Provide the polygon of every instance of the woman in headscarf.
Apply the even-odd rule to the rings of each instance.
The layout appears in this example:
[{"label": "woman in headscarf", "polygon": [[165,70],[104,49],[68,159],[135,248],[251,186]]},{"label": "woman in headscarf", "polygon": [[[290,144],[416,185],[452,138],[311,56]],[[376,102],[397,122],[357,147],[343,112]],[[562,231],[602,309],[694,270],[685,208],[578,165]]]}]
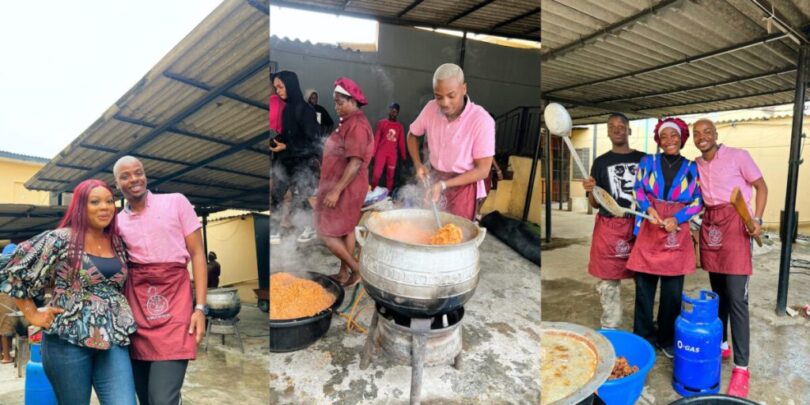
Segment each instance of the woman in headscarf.
[{"label": "woman in headscarf", "polygon": [[[304,100],[297,75],[289,71],[281,71],[273,76],[273,86],[277,95],[284,101],[284,108],[281,117],[281,133],[271,143],[271,151],[275,154],[272,172],[271,209],[275,212],[279,212],[278,208],[288,190],[294,187],[291,208],[291,216],[295,216],[296,211],[308,207],[307,198],[311,196],[317,185],[319,158],[321,151],[321,141],[314,109]],[[299,242],[307,242],[316,236],[310,226],[306,226],[299,238]],[[271,240],[280,240],[280,229],[276,228],[271,231]]]},{"label": "woman in headscarf", "polygon": [[315,223],[318,234],[330,251],[341,260],[340,272],[332,277],[347,288],[360,282],[359,263],[353,256],[355,245],[354,229],[361,217],[361,210],[368,188],[368,166],[374,151],[374,139],[370,123],[360,108],[368,103],[360,87],[350,79],[342,77],[335,81],[334,97],[335,107],[340,123],[327,140],[325,145],[321,170],[321,178],[317,193]]},{"label": "woman in headscarf", "polygon": [[[681,156],[680,152],[689,136],[688,126],[680,118],[666,118],[656,125],[654,138],[663,152],[646,156],[640,161],[634,187],[636,200],[641,211],[653,216],[654,222],[637,217],[634,232],[637,238],[627,264],[628,269],[635,272],[636,293],[635,298],[634,333],[658,345],[666,357],[673,358],[674,323],[680,310],[684,276],[695,271],[695,252],[688,223],[691,217],[699,213],[702,207],[697,168],[696,163]],[[653,324],[653,307],[659,278],[661,282],[660,302],[657,319],[659,328],[656,335]]]}]

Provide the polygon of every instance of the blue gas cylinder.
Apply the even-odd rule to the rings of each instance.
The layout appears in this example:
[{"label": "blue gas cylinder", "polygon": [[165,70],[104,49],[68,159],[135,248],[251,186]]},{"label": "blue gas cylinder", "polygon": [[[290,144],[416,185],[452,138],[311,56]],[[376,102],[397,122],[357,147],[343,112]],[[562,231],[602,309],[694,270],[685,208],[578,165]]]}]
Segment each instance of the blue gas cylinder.
[{"label": "blue gas cylinder", "polygon": [[26,366],[25,389],[25,405],[57,405],[55,394],[49,381],[44,371],[42,362],[41,361],[40,344],[32,344],[30,346],[30,359]]},{"label": "blue gas cylinder", "polygon": [[683,397],[717,393],[720,387],[721,371],[721,360],[722,324],[718,317],[719,298],[715,292],[701,290],[698,298],[691,298],[684,292],[682,299],[681,314],[677,317],[675,325],[673,388]]}]

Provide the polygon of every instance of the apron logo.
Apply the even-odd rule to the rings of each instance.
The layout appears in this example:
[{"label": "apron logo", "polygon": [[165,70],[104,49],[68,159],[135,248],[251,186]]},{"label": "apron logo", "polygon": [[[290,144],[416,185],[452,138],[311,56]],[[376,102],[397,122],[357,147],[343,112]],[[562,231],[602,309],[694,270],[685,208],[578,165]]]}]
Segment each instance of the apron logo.
[{"label": "apron logo", "polygon": [[723,234],[721,230],[716,226],[711,226],[708,231],[708,246],[715,247],[721,247],[723,239]]},{"label": "apron logo", "polygon": [[620,239],[616,242],[615,249],[615,257],[620,258],[625,258],[629,257],[630,250],[630,246],[628,242]]},{"label": "apron logo", "polygon": [[668,249],[672,249],[680,247],[679,246],[679,245],[677,237],[677,231],[673,231],[673,232],[668,233],[664,247]]},{"label": "apron logo", "polygon": [[147,291],[149,295],[146,306],[146,310],[152,316],[146,317],[151,320],[170,316],[169,314],[165,314],[169,307],[168,300],[163,296],[158,294],[156,287],[150,286]]}]

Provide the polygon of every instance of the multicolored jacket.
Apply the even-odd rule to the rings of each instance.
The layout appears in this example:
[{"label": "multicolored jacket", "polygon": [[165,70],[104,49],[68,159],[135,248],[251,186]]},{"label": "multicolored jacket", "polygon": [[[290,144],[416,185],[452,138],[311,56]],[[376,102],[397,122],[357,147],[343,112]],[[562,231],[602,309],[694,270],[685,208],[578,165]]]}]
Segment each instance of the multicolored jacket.
[{"label": "multicolored jacket", "polygon": [[63,313],[57,315],[50,327],[44,333],[55,335],[75,345],[102,350],[108,349],[113,345],[125,346],[130,344],[129,335],[135,332],[136,327],[130,306],[121,291],[127,276],[127,259],[125,247],[119,236],[113,236],[112,240],[115,253],[122,263],[122,270],[108,279],[98,270],[86,253],[82,253],[82,266],[76,277],[69,277],[71,266],[69,257],[70,229],[62,228],[42,233],[20,244],[12,256],[0,258],[0,291],[17,299],[34,298],[42,300],[45,288],[54,283],[53,298],[49,305],[65,309]]},{"label": "multicolored jacket", "polygon": [[[664,178],[661,165],[661,153],[651,155],[649,154],[641,159],[638,168],[634,188],[635,198],[640,212],[645,213],[652,204],[653,199],[686,204],[683,208],[676,213],[674,217],[679,224],[688,222],[690,218],[700,212],[703,204],[701,199],[699,177],[696,163],[687,159],[682,160],[681,166],[672,182],[669,192],[664,196],[665,190]],[[634,234],[638,234],[643,218],[636,216]]]}]

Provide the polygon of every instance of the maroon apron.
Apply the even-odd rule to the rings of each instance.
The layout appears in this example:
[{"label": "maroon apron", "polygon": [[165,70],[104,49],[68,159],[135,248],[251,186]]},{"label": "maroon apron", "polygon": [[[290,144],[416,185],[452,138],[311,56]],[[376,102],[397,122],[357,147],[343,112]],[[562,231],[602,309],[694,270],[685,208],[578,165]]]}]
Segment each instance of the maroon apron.
[{"label": "maroon apron", "polygon": [[[633,271],[662,276],[674,276],[692,274],[695,270],[696,261],[694,248],[688,223],[679,224],[676,230],[669,233],[657,225],[652,224],[649,220],[643,219],[633,250],[627,263],[627,268]],[[686,204],[657,200],[653,200],[652,205],[662,219],[674,216]]]},{"label": "maroon apron", "polygon": [[196,359],[196,335],[188,333],[192,310],[192,293],[189,275],[186,266],[173,263],[162,263],[146,265],[130,263],[129,276],[124,288],[124,293],[131,307],[137,326],[137,332],[131,336],[130,357],[137,360],[152,361]]},{"label": "maroon apron", "polygon": [[[452,214],[474,221],[475,215],[477,191],[477,181],[463,186],[455,187],[449,187],[444,191],[440,200],[442,203],[439,208]],[[445,181],[459,175],[460,174],[444,172],[433,170],[432,175],[432,180],[435,184],[440,181]]]},{"label": "maroon apron", "polygon": [[700,258],[703,269],[710,272],[734,275],[752,275],[752,262],[751,241],[744,224],[733,205],[727,203],[711,207],[707,206],[703,219],[700,234]]},{"label": "maroon apron", "polygon": [[588,270],[591,275],[604,280],[619,280],[633,277],[633,272],[627,270],[626,266],[634,242],[633,238],[634,218],[618,217],[607,217],[597,214],[593,233]]}]

